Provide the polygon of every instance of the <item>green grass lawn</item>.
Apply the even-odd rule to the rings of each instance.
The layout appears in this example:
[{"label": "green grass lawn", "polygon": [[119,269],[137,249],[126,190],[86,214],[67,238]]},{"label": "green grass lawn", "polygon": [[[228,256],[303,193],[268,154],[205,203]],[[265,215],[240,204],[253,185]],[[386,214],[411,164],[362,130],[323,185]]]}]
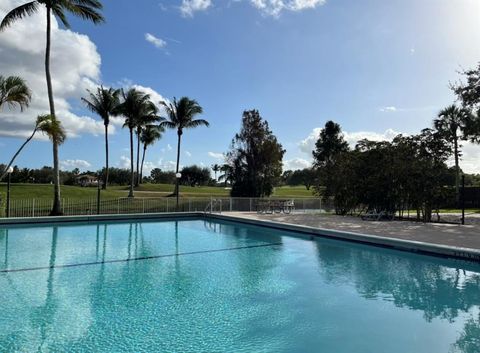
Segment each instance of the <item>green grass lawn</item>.
[{"label": "green grass lawn", "polygon": [[[51,199],[53,194],[53,185],[45,184],[11,184],[11,199]],[[220,187],[214,187],[204,186],[200,187],[180,186],[180,193],[182,197],[229,197],[230,190]],[[161,197],[165,197],[172,194],[175,185],[165,184],[143,184],[136,189],[136,197],[142,198]],[[91,199],[96,197],[98,190],[94,187],[89,187],[69,186],[63,185],[61,189],[62,198],[69,199]],[[275,188],[273,197],[283,197],[287,198],[300,197],[313,197],[312,190],[308,191],[304,186],[283,186]],[[128,196],[128,186],[110,186],[106,191],[102,190],[101,194],[103,199],[114,199]],[[6,194],[6,183],[0,184],[0,193],[4,198]]]}]

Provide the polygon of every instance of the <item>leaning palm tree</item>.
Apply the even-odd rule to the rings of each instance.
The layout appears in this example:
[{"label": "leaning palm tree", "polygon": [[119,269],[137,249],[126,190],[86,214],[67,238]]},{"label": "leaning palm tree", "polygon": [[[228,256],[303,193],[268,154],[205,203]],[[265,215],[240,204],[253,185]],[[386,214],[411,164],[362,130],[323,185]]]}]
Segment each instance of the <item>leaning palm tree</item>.
[{"label": "leaning palm tree", "polygon": [[[177,149],[176,174],[179,173],[181,139],[184,130],[201,126],[209,126],[209,122],[203,119],[194,119],[196,115],[202,114],[203,110],[196,100],[189,99],[188,97],[182,97],[178,102],[175,97],[172,103],[168,102],[160,102],[165,108],[167,115],[167,120],[161,122],[160,126],[170,129],[176,129],[178,138]],[[174,195],[178,197],[179,187],[178,178],[176,178],[176,182]]]},{"label": "leaning palm tree", "polygon": [[158,116],[158,109],[153,102],[149,101],[142,106],[142,111],[136,120],[136,130],[135,132],[137,140],[137,145],[136,168],[136,173],[135,186],[139,186],[141,181],[140,162],[140,154],[141,136],[142,132],[146,127],[162,120],[165,120]]},{"label": "leaning palm tree", "polygon": [[[58,146],[64,143],[66,137],[66,133],[60,121],[55,118],[57,117],[50,115],[42,115],[37,118],[37,122],[38,130],[44,133],[49,138],[52,143],[53,147],[53,160],[54,166],[58,166],[59,163],[58,158]],[[54,167],[54,189],[55,195],[60,195],[60,182],[59,169]],[[50,215],[57,215],[62,213],[60,204],[55,205],[56,199],[55,197],[53,207]]]},{"label": "leaning palm tree", "polygon": [[147,125],[142,131],[140,136],[140,140],[143,145],[143,152],[140,170],[140,177],[139,179],[141,183],[143,173],[143,169],[146,152],[147,148],[152,145],[158,140],[162,137],[162,135],[165,130],[161,127],[157,125]]},{"label": "leaning palm tree", "polygon": [[467,110],[463,108],[460,108],[454,105],[450,105],[438,113],[438,118],[434,120],[434,127],[443,137],[447,141],[452,144],[454,149],[455,169],[455,187],[457,202],[459,198],[459,192],[460,174],[459,161],[461,154],[459,142],[461,140],[468,140],[468,135],[467,130],[472,119],[471,113]]},{"label": "leaning palm tree", "polygon": [[122,89],[123,102],[119,105],[118,112],[125,117],[125,122],[123,126],[129,128],[130,140],[130,170],[131,174],[129,194],[128,197],[134,197],[134,185],[135,181],[134,162],[134,133],[135,132],[139,121],[144,114],[151,102],[150,100],[150,96],[134,88],[130,88],[126,93]]},{"label": "leaning palm tree", "polygon": [[41,121],[37,120],[35,126],[32,133],[24,142],[13,156],[1,175],[0,176],[0,182],[7,174],[8,169],[12,166],[15,160],[21,152],[26,145],[32,140],[35,135],[39,130]]},{"label": "leaning palm tree", "polygon": [[28,107],[30,103],[32,94],[31,91],[24,80],[17,76],[13,76],[5,77],[0,74],[0,109],[6,104],[10,108],[14,108],[19,107],[21,111]]},{"label": "leaning palm tree", "polygon": [[118,89],[98,87],[96,92],[94,93],[88,90],[87,91],[89,95],[88,99],[83,97],[82,100],[86,105],[89,110],[99,115],[103,121],[105,129],[105,167],[104,180],[102,188],[105,189],[107,188],[109,172],[109,156],[108,133],[108,129],[110,121],[110,117],[118,114],[118,108],[120,104],[120,97],[121,91]]},{"label": "leaning palm tree", "polygon": [[[45,69],[48,95],[50,111],[50,115],[56,120],[55,115],[55,109],[53,91],[51,79],[50,66],[51,34],[51,20],[52,14],[62,22],[65,27],[70,28],[69,23],[66,17],[66,12],[87,20],[91,21],[95,24],[101,23],[105,20],[99,12],[103,7],[99,0],[35,0],[23,4],[10,11],[3,19],[0,25],[0,31],[4,30],[14,22],[27,16],[37,13],[43,5],[46,9],[46,39],[45,62]],[[56,183],[53,207],[51,214],[56,215],[61,214],[61,205],[59,179],[54,178],[54,182]],[[54,159],[54,163],[55,175],[59,175],[58,154]],[[58,145],[53,149],[58,152]],[[53,141],[54,146],[57,143]]]}]

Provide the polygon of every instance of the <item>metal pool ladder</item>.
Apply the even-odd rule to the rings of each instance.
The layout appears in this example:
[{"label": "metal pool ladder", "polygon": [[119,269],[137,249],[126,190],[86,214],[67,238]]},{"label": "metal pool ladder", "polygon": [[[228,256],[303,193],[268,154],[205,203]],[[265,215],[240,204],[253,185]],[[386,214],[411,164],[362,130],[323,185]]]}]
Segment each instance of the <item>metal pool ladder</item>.
[{"label": "metal pool ladder", "polygon": [[216,213],[214,212],[222,213],[222,199],[215,199],[211,198],[210,202],[207,205],[204,211],[204,213]]}]

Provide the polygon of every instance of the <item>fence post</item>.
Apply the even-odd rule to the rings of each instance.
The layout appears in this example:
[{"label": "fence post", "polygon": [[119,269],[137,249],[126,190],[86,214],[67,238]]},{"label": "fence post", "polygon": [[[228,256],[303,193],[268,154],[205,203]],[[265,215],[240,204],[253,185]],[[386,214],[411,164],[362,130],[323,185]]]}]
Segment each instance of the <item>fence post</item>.
[{"label": "fence post", "polygon": [[232,197],[229,198],[230,204],[230,208],[229,206],[230,212],[232,212],[232,206],[233,208],[232,203]]},{"label": "fence post", "polygon": [[32,217],[35,217],[35,199],[33,199],[32,202]]},{"label": "fence post", "polygon": [[167,196],[166,201],[167,205],[166,210],[167,214],[169,211],[169,200]]},{"label": "fence post", "polygon": [[146,199],[142,198],[142,213],[145,213],[145,200]]},{"label": "fence post", "polygon": [[462,211],[461,224],[464,225],[465,223],[465,176],[463,173],[462,177],[462,181],[461,200],[461,205]]},{"label": "fence post", "polygon": [[191,212],[191,202],[192,202],[191,198],[189,198],[189,212]]}]

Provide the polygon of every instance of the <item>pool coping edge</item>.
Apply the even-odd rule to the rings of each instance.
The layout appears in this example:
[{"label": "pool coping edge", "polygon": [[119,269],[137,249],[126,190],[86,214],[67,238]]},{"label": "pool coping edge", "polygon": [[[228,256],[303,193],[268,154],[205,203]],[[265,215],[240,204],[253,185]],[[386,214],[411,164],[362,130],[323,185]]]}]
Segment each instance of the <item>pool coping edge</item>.
[{"label": "pool coping edge", "polygon": [[304,234],[304,238],[311,238],[312,235],[316,237],[323,237],[351,241],[359,243],[367,244],[371,246],[380,246],[399,250],[438,256],[456,258],[478,262],[480,262],[480,250],[469,248],[429,243],[417,241],[386,237],[375,235],[345,231],[301,225],[270,220],[261,220],[232,215],[214,214],[207,214],[206,217],[215,219],[226,220],[248,224],[298,232]]}]

